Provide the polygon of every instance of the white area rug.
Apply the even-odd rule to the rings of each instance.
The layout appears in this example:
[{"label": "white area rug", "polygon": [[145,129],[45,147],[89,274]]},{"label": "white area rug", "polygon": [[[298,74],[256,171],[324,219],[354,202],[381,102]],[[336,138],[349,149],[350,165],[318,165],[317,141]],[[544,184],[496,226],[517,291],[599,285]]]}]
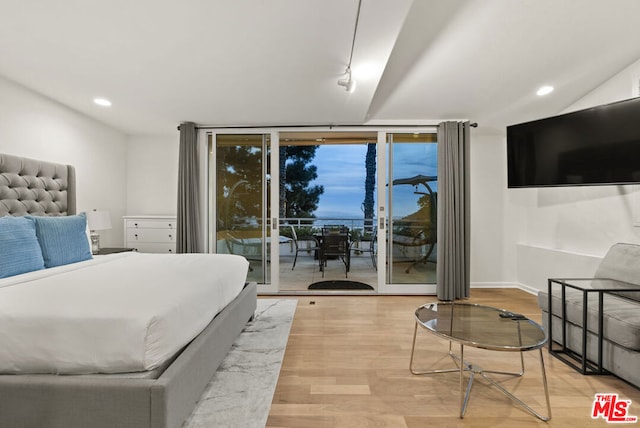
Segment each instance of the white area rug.
[{"label": "white area rug", "polygon": [[248,324],[234,343],[231,350],[219,368],[190,417],[182,427],[187,428],[221,428],[225,427],[260,428],[265,427],[283,359],[291,325],[297,304],[297,300],[269,299],[258,299],[255,319]]}]

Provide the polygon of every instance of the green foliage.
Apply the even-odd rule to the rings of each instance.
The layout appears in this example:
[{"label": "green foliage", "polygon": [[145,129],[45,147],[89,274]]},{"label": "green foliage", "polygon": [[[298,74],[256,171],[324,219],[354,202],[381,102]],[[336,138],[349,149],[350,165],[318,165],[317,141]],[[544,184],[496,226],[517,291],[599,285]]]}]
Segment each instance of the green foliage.
[{"label": "green foliage", "polygon": [[262,218],[262,155],[261,142],[257,140],[255,144],[224,145],[217,148],[217,180],[216,193],[218,226],[223,228],[232,229],[239,223],[251,217]]},{"label": "green foliage", "polygon": [[[232,140],[232,145],[225,141],[217,146],[216,159],[217,182],[216,191],[218,227],[232,229],[241,227],[244,222],[253,217],[262,218],[263,155],[262,137],[249,135],[242,139]],[[320,196],[324,191],[322,186],[309,186],[310,182],[317,178],[317,167],[311,164],[318,146],[281,146],[280,151],[280,213],[282,217],[314,218],[313,212],[317,209]]]},{"label": "green foliage", "polygon": [[296,232],[298,236],[299,239],[302,239],[306,237],[311,237],[315,234],[319,233],[319,229],[314,227],[308,226],[304,226],[302,227],[296,228]]},{"label": "green foliage", "polygon": [[373,227],[374,207],[374,193],[376,169],[376,143],[369,143],[367,146],[367,151],[365,159],[366,176],[365,181],[365,198],[363,203],[363,207],[365,223],[365,227],[368,231]]},{"label": "green foliage", "polygon": [[310,164],[314,157],[318,146],[281,146],[280,151],[280,216],[287,218],[314,218],[313,212],[317,209],[320,197],[324,192],[323,186],[309,186],[310,182],[317,178],[317,167]]},{"label": "green foliage", "polygon": [[363,238],[363,233],[360,229],[356,228],[352,228],[350,232],[350,237],[351,241],[357,241]]}]

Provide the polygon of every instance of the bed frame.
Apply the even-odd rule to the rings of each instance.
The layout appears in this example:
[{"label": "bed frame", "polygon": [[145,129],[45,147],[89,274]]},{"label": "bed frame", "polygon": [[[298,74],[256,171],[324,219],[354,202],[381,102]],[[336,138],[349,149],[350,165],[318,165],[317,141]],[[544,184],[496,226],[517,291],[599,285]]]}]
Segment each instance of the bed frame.
[{"label": "bed frame", "polygon": [[[0,427],[51,428],[178,428],[188,418],[206,387],[237,337],[255,313],[257,298],[256,283],[249,283],[235,299],[217,315],[203,331],[183,349],[171,364],[155,379],[133,378],[112,376],[0,375]],[[75,173],[73,167],[0,154],[0,215],[69,215],[76,213],[75,192]]]}]

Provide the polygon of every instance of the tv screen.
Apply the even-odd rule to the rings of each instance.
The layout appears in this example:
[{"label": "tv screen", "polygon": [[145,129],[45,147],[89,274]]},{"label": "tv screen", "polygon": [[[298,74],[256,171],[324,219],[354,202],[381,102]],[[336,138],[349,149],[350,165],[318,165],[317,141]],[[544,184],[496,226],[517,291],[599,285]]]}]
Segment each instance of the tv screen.
[{"label": "tv screen", "polygon": [[513,125],[507,127],[507,148],[508,188],[529,187],[564,186],[620,184],[640,184],[640,97],[628,100],[534,121]]}]

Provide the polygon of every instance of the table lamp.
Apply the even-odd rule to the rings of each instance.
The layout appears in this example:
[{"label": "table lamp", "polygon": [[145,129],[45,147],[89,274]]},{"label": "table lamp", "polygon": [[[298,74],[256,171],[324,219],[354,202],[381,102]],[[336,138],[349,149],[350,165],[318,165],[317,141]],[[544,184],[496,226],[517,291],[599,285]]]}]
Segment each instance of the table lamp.
[{"label": "table lamp", "polygon": [[107,211],[98,211],[94,209],[94,210],[87,213],[87,220],[90,232],[91,248],[92,254],[97,254],[100,249],[100,239],[99,235],[96,231],[103,230],[107,230],[112,228],[109,212]]}]

